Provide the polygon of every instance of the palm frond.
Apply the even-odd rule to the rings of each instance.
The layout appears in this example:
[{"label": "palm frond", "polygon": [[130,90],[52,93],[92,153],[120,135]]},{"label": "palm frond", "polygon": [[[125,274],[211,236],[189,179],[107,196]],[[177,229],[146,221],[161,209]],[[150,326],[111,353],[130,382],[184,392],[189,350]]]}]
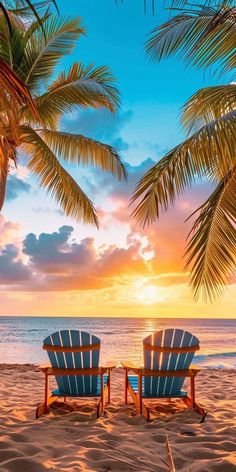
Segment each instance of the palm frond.
[{"label": "palm frond", "polygon": [[6,91],[13,100],[19,105],[23,105],[27,103],[32,116],[36,117],[37,113],[35,105],[31,96],[27,88],[23,83],[0,56],[0,82],[1,88],[0,95]]},{"label": "palm frond", "polygon": [[126,179],[126,171],[123,163],[117,151],[113,147],[95,140],[80,135],[63,132],[47,130],[48,129],[42,129],[38,131],[47,145],[53,152],[56,155],[69,162],[86,165],[91,165],[94,167],[98,167],[113,174],[119,180]]},{"label": "palm frond", "polygon": [[[103,106],[114,112],[119,103],[119,95],[118,91],[113,85],[114,78],[107,67],[99,67],[95,68],[92,64],[86,67],[81,64],[73,64],[68,73],[62,72],[56,80],[51,85],[46,93],[34,100],[36,104],[41,120],[34,123],[56,130],[60,118],[64,114],[68,114],[79,107],[84,108],[90,107],[97,108]],[[26,107],[22,112],[24,120],[34,120],[29,110]]]},{"label": "palm frond", "polygon": [[[29,25],[27,26],[24,36],[25,46],[27,43],[34,34],[39,28],[39,25],[37,20],[33,21],[31,21]],[[51,14],[50,11],[47,10],[41,18],[42,25],[43,24],[48,20]]]},{"label": "palm frond", "polygon": [[44,33],[43,24],[41,20],[41,17],[38,12],[38,8],[39,6],[47,9],[47,11],[51,4],[53,4],[58,14],[59,14],[59,11],[58,6],[56,0],[50,0],[38,3],[38,4],[33,3],[29,0],[23,0],[22,3],[27,5],[28,9],[30,13],[31,11],[37,20],[43,31]]},{"label": "palm frond", "polygon": [[93,204],[80,187],[67,171],[63,168],[52,151],[38,134],[31,128],[26,126],[25,126],[21,126],[22,148],[26,153],[32,156],[28,163],[28,167],[31,172],[36,175],[40,186],[45,188],[56,200],[66,215],[70,216],[76,220],[85,223],[95,224],[98,228],[98,219]]},{"label": "palm frond", "polygon": [[227,85],[215,86],[202,89],[196,92],[187,102],[184,106],[181,120],[185,129],[189,133],[194,131],[204,123],[208,123],[231,112],[236,112],[236,84],[229,84]]},{"label": "palm frond", "polygon": [[45,42],[46,40],[46,34],[45,32],[43,23],[39,14],[38,13],[37,9],[33,3],[29,0],[24,0],[24,2],[28,8],[28,9],[35,17],[39,26],[41,27],[42,32],[44,36]]},{"label": "palm frond", "polygon": [[[182,193],[186,188],[191,186],[195,179],[196,169],[188,151],[184,151],[183,146],[180,145],[175,148],[163,158],[153,167],[147,172],[139,182],[131,199],[131,205],[138,200],[138,203],[132,214],[143,227],[151,224],[159,218],[161,212],[167,211],[170,203],[174,203],[176,196]],[[200,173],[200,166],[197,162],[198,170]]]},{"label": "palm frond", "polygon": [[[49,9],[53,4],[57,13],[59,16],[59,9],[56,0],[45,0],[33,2],[29,0],[15,0],[14,2],[5,0],[4,3],[6,9],[12,14],[16,16],[19,16],[26,19],[30,16],[30,18],[40,16],[40,20],[45,13],[45,11]],[[36,10],[37,15],[34,14]]]},{"label": "palm frond", "polygon": [[11,35],[12,33],[12,29],[11,22],[8,11],[7,11],[2,2],[0,2],[0,11],[2,14],[6,22],[9,34]]},{"label": "palm frond", "polygon": [[178,57],[182,60],[186,60],[199,67],[209,67],[214,65],[221,74],[233,70],[236,65],[236,61],[234,52],[236,47],[235,22],[236,14],[234,8],[224,6],[216,8],[208,6],[199,6],[182,12],[151,32],[151,36],[146,45],[146,49],[149,56],[155,60],[160,60],[178,52]]},{"label": "palm frond", "polygon": [[[60,92],[66,90],[68,86],[73,85],[79,99],[81,100],[81,106],[87,106],[87,102],[83,103],[83,95],[90,95],[91,105],[98,106],[105,106],[113,112],[119,104],[119,92],[114,86],[115,79],[109,68],[105,66],[96,67],[92,64],[85,66],[81,63],[74,63],[70,68],[68,74],[62,72],[54,82],[49,86],[49,95],[57,94],[56,100]],[[72,98],[72,104],[73,102],[73,96]]]},{"label": "palm frond", "polygon": [[207,201],[200,207],[200,213],[193,226],[190,235],[191,236],[187,247],[186,254],[188,256],[186,268],[191,267],[190,283],[193,288],[196,299],[202,293],[205,300],[212,300],[222,292],[224,286],[230,282],[230,277],[235,272],[236,250],[236,167],[223,178]]},{"label": "palm frond", "polygon": [[178,10],[186,8],[186,6],[190,8],[191,7],[203,7],[203,6],[208,8],[213,6],[213,8],[217,5],[228,7],[234,5],[234,0],[222,0],[219,2],[214,2],[211,0],[205,0],[201,3],[189,2],[189,0],[170,0],[169,4],[169,9],[174,10]]},{"label": "palm frond", "polygon": [[25,59],[21,66],[22,73],[24,74],[24,81],[30,88],[35,89],[40,81],[48,79],[53,72],[55,67],[60,59],[71,52],[75,45],[75,42],[84,31],[79,17],[70,19],[66,18],[59,18],[51,15],[43,24],[44,28],[45,38],[40,27],[37,29],[26,46],[25,53]]},{"label": "palm frond", "polygon": [[184,190],[192,185],[197,175],[201,178],[207,176],[213,179],[220,179],[234,167],[235,163],[236,119],[236,112],[231,112],[205,125],[198,131],[185,141],[176,147],[160,160],[153,168],[149,170],[139,182],[131,201],[132,204],[137,200],[141,199],[132,214],[142,225],[150,224],[159,218],[160,211],[166,211],[170,203],[173,203],[178,195],[182,194]]}]

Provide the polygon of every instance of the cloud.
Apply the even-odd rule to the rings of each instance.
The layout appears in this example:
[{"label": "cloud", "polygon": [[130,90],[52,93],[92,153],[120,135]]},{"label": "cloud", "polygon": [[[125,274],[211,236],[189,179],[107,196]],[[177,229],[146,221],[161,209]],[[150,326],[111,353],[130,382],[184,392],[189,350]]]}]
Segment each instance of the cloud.
[{"label": "cloud", "polygon": [[31,273],[30,268],[25,265],[19,258],[19,250],[15,245],[11,244],[7,244],[7,245],[3,247],[0,253],[0,282],[4,284],[13,284],[21,282],[30,279]]},{"label": "cloud", "polygon": [[102,192],[110,201],[114,201],[115,199],[119,199],[119,201],[128,201],[130,197],[131,197],[137,183],[140,179],[156,162],[150,158],[146,158],[141,164],[134,165],[124,162],[128,175],[127,181],[119,181],[111,177],[110,173],[101,172],[101,170],[96,168],[91,171],[88,175],[84,177],[84,185],[90,194],[93,195],[96,191],[96,195],[97,194]]},{"label": "cloud", "polygon": [[11,201],[16,199],[20,193],[29,192],[31,188],[31,186],[29,183],[25,182],[20,178],[19,178],[15,175],[9,175],[7,182],[6,195],[6,199],[7,201]]},{"label": "cloud", "polygon": [[57,232],[49,233],[41,233],[38,237],[33,233],[28,234],[23,242],[23,253],[29,257],[28,267],[39,276],[32,279],[32,284],[29,290],[83,290],[98,289],[111,286],[115,283],[117,278],[129,275],[137,275],[147,273],[149,269],[141,254],[141,242],[137,239],[133,238],[126,247],[119,248],[115,245],[102,246],[96,251],[94,238],[85,238],[78,242],[72,239],[73,226],[62,226]]},{"label": "cloud", "polygon": [[14,223],[5,219],[3,215],[0,214],[0,247],[1,247],[10,242],[12,243],[14,242],[15,243],[18,237],[18,234],[20,227],[19,223]]},{"label": "cloud", "polygon": [[188,274],[179,272],[180,273],[174,273],[170,272],[168,273],[160,274],[160,275],[149,279],[149,283],[155,285],[159,287],[167,287],[175,285],[179,285],[186,284],[187,282],[187,275]]},{"label": "cloud", "polygon": [[[150,158],[146,158],[143,162],[138,165],[132,165],[128,163],[125,164],[128,175],[128,179],[127,184],[125,181],[121,182],[112,182],[112,186],[109,197],[113,199],[116,198],[122,199],[126,198],[126,199],[131,197],[134,190],[138,182],[150,168],[154,166],[156,162]],[[107,177],[105,174],[101,176],[102,181],[102,185],[108,185],[107,179],[108,175]]]},{"label": "cloud", "polygon": [[[22,269],[27,269],[21,279],[19,274],[18,290],[26,289],[26,282],[29,272],[32,274],[27,285],[28,291],[46,291],[97,290],[112,287],[119,283],[128,284],[128,279],[132,279],[146,277],[151,284],[162,286],[172,286],[182,284],[185,279],[181,275],[184,265],[183,257],[186,237],[190,227],[190,223],[184,224],[185,220],[206,197],[209,192],[209,187],[205,184],[200,184],[177,200],[175,206],[170,208],[168,212],[160,217],[160,221],[147,228],[142,228],[131,216],[132,210],[129,206],[129,200],[137,182],[154,163],[153,159],[147,159],[139,165],[135,166],[128,164],[129,176],[129,184],[113,182],[108,189],[110,181],[108,176],[97,174],[95,179],[98,186],[106,188],[107,194],[99,207],[99,214],[101,226],[99,234],[95,235],[94,230],[85,230],[81,233],[90,237],[81,237],[80,233],[82,230],[69,225],[61,226],[57,231],[49,232],[41,232],[38,236],[34,232],[27,234],[23,241],[21,253],[19,244],[15,245],[18,249],[18,253],[3,253],[4,257],[8,256],[8,265],[16,262],[22,264]],[[10,223],[2,222],[5,233],[13,231]],[[167,279],[164,274],[170,274]],[[1,281],[5,279],[3,273]]]},{"label": "cloud", "polygon": [[120,112],[112,115],[106,108],[102,108],[95,111],[87,109],[89,110],[80,111],[72,116],[74,118],[64,118],[62,122],[62,128],[67,131],[81,134],[114,146],[120,151],[128,150],[128,144],[121,136],[121,132],[126,123],[132,118],[132,111]]},{"label": "cloud", "polygon": [[66,248],[65,246],[74,228],[70,226],[62,226],[57,232],[49,233],[41,233],[37,239],[35,233],[29,233],[23,242],[23,253],[30,256],[30,263],[35,267],[44,269],[47,272],[63,272],[65,263],[70,264],[76,264],[73,251],[67,252],[63,252]]}]

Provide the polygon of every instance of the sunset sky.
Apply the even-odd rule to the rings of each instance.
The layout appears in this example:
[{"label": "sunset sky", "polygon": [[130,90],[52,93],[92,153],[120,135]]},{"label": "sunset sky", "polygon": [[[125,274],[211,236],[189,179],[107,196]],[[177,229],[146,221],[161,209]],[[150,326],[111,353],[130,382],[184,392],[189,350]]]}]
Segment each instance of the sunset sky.
[{"label": "sunset sky", "polygon": [[94,169],[70,166],[70,171],[95,203],[100,220],[100,230],[79,224],[63,215],[55,202],[40,189],[33,177],[28,174],[23,161],[16,171],[12,170],[7,191],[7,200],[0,218],[0,253],[1,315],[74,316],[142,316],[165,317],[235,317],[235,304],[236,286],[232,285],[227,289],[224,296],[213,304],[195,303],[187,283],[187,275],[183,273],[185,240],[190,226],[183,221],[206,199],[210,189],[203,181],[181,197],[170,211],[162,217],[160,222],[145,230],[139,227],[130,216],[129,199],[138,180],[152,165],[183,138],[178,119],[181,106],[199,88],[215,83],[213,79],[199,71],[188,68],[176,58],[158,64],[150,62],[144,53],[144,43],[150,30],[168,18],[169,13],[157,10],[154,18],[149,9],[145,17],[142,0],[128,0],[117,8],[114,0],[76,0],[67,2],[58,0],[61,15],[81,16],[87,33],[78,43],[72,55],[63,62],[62,67],[68,68],[74,61],[109,66],[117,79],[117,86],[121,93],[122,104],[118,113],[114,116],[104,109],[80,111],[63,119],[61,125],[62,129],[83,134],[115,146],[120,150],[128,171],[128,182],[119,183],[111,176]]}]

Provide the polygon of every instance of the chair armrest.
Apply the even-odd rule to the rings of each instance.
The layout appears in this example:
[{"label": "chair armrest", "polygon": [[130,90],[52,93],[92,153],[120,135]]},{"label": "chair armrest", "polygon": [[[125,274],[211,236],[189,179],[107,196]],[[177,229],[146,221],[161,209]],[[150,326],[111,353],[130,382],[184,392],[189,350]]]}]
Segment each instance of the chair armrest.
[{"label": "chair armrest", "polygon": [[102,365],[102,369],[106,371],[108,370],[112,370],[112,369],[116,368],[116,362],[114,361],[108,361],[103,367]]},{"label": "chair armrest", "polygon": [[142,375],[145,377],[194,377],[199,373],[200,369],[192,367],[188,369],[178,370],[160,370],[142,369]]},{"label": "chair armrest", "polygon": [[190,365],[189,370],[192,370],[190,371],[195,372],[195,376],[196,375],[202,370],[200,367],[194,365]]},{"label": "chair armrest", "polygon": [[103,374],[109,370],[111,370],[115,368],[117,363],[113,362],[108,362],[106,366],[102,367],[78,369],[58,368],[53,367],[50,365],[40,365],[39,368],[43,373],[50,375],[99,375]]},{"label": "chair armrest", "polygon": [[55,375],[53,376],[59,375],[66,376],[70,376],[79,375],[77,376],[84,375],[100,375],[104,373],[103,368],[99,367],[93,368],[79,368],[81,369],[59,368],[51,367],[47,369],[47,375]]},{"label": "chair armrest", "polygon": [[44,373],[46,373],[49,368],[50,370],[51,366],[52,365],[46,364],[41,364],[43,365],[39,365],[38,368]]},{"label": "chair armrest", "polygon": [[139,366],[130,361],[122,361],[121,363],[124,368],[124,369],[128,371],[129,370],[133,371],[135,373],[140,373],[142,371],[142,367]]}]

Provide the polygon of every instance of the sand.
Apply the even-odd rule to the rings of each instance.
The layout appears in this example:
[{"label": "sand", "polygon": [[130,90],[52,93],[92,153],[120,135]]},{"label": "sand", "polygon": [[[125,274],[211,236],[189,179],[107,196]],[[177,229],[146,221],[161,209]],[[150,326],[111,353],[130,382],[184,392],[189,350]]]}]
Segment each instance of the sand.
[{"label": "sand", "polygon": [[[106,407],[104,414],[97,420],[94,403],[86,399],[82,402],[71,399],[68,404],[62,402],[55,404],[47,415],[35,420],[35,407],[43,399],[43,376],[35,366],[27,365],[23,366],[1,365],[0,370],[1,381],[0,386],[0,471],[5,472],[82,471],[167,471],[172,469],[161,461],[168,461],[168,453],[166,445],[166,437],[168,436],[176,471],[187,472],[232,472],[236,470],[236,371],[211,369],[202,371],[197,378],[197,397],[209,412],[203,425],[199,423],[200,418],[194,411],[184,409],[183,404],[175,401],[169,406],[165,402],[165,412],[161,413],[148,424],[141,415],[137,415],[134,405],[125,406],[123,402],[123,373],[121,369],[114,371],[112,381],[112,403]],[[171,408],[172,416],[166,413]]]}]

